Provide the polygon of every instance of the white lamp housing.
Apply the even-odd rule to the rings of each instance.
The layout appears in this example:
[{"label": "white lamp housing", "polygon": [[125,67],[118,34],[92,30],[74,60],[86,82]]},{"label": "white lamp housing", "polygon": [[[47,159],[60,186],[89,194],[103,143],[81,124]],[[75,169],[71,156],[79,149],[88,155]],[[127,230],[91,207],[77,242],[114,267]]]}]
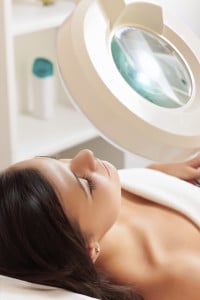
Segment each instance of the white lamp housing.
[{"label": "white lamp housing", "polygon": [[81,0],[71,16],[65,21],[59,29],[57,37],[57,56],[59,68],[64,84],[76,106],[81,110],[105,138],[122,149],[158,161],[180,160],[197,152],[200,148],[200,42],[194,34],[174,19],[157,4],[146,2],[134,2],[126,5],[123,0]]}]

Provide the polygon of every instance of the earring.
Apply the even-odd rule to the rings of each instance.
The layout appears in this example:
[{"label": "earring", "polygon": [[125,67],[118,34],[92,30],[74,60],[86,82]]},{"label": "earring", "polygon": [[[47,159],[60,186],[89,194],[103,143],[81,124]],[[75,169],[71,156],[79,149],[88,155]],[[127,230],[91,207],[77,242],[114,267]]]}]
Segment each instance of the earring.
[{"label": "earring", "polygon": [[99,254],[100,250],[100,247],[98,246],[96,246],[95,249],[96,254]]}]

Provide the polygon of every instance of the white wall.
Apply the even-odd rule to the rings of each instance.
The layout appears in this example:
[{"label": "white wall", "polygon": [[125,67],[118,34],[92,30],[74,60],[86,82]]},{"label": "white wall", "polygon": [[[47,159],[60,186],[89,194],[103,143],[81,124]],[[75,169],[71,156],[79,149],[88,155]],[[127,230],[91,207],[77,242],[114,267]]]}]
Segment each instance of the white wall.
[{"label": "white wall", "polygon": [[[200,37],[200,19],[199,15],[200,5],[200,1],[198,0],[184,0],[186,1],[180,0],[144,0],[144,2],[156,3],[157,4],[161,5],[163,8],[168,10],[173,16],[177,17],[183,22]],[[123,0],[127,3],[137,2],[140,0]]]},{"label": "white wall", "polygon": [[187,1],[179,0],[158,0],[155,2],[160,4],[176,17],[176,16],[183,22],[192,30],[193,30],[195,34],[199,37],[200,37],[200,19],[199,15],[200,5],[200,1],[198,0],[185,0]]}]

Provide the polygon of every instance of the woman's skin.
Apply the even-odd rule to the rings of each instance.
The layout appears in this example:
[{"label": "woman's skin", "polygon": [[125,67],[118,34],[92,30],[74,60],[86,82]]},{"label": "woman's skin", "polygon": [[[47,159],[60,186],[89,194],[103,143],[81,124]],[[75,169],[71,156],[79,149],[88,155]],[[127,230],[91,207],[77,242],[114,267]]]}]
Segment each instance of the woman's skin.
[{"label": "woman's skin", "polygon": [[[55,190],[68,217],[78,222],[81,229],[87,237],[88,242],[86,246],[93,262],[104,271],[115,281],[119,283],[136,287],[146,300],[189,300],[200,300],[200,241],[199,228],[184,216],[175,211],[159,205],[122,190],[117,171],[110,163],[96,159],[90,150],[82,150],[74,159],[58,160],[47,158],[36,158],[15,164],[9,169],[22,168],[36,168],[50,181]],[[200,178],[200,156],[186,162],[173,164],[153,164],[149,167],[180,178],[186,180]],[[100,247],[101,251],[97,251]]]}]

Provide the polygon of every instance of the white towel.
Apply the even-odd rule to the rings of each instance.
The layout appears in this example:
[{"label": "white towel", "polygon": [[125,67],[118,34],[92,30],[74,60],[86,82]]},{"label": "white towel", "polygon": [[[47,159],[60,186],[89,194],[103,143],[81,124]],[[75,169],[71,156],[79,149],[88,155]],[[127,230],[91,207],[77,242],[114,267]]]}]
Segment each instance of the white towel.
[{"label": "white towel", "polygon": [[172,176],[162,173],[162,172],[145,168],[135,168],[133,169],[129,169],[119,170],[119,174],[122,186],[122,188],[146,199],[154,202],[168,207],[180,212],[190,219],[200,228],[200,188],[190,183]]}]

